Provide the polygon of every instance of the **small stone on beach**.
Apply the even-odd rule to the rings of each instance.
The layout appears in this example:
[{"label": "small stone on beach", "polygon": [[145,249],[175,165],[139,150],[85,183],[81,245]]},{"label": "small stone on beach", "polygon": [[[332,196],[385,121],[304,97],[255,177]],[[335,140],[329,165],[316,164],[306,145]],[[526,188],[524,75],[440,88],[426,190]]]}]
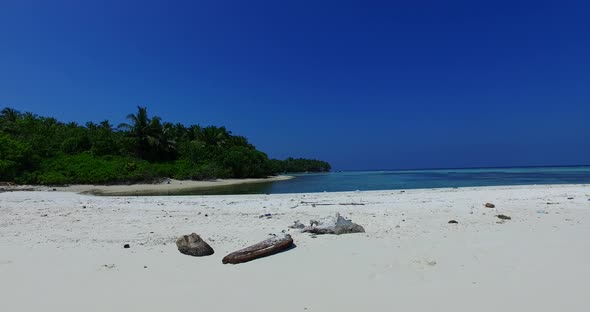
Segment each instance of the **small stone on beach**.
[{"label": "small stone on beach", "polygon": [[214,251],[200,236],[195,233],[188,235],[184,235],[178,238],[176,242],[177,247],[179,251],[183,254],[197,257],[213,255]]},{"label": "small stone on beach", "polygon": [[288,226],[288,228],[293,229],[302,229],[306,226],[303,224],[298,220],[296,221],[294,221],[293,225]]},{"label": "small stone on beach", "polygon": [[511,220],[511,217],[503,214],[500,214],[495,216],[499,218],[499,219],[506,220]]},{"label": "small stone on beach", "polygon": [[126,244],[122,247],[126,249],[130,248],[130,245],[129,244]]},{"label": "small stone on beach", "polygon": [[454,220],[451,220],[447,222],[450,224],[458,224],[458,221]]},{"label": "small stone on beach", "polygon": [[495,208],[495,205],[491,203],[486,203],[485,206],[487,208]]}]

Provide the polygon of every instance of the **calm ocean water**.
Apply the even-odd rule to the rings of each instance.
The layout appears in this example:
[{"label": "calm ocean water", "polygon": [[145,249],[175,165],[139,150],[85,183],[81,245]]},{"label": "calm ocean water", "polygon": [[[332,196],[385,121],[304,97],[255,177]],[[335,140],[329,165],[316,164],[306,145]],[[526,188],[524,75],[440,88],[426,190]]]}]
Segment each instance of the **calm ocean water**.
[{"label": "calm ocean water", "polygon": [[185,195],[224,194],[266,194],[353,191],[430,188],[485,186],[514,185],[549,184],[579,184],[590,183],[590,166],[580,166],[578,167],[533,167],[509,168],[457,169],[411,170],[376,171],[353,171],[312,174],[301,174],[290,180],[268,183],[233,186],[215,189],[184,192]]}]

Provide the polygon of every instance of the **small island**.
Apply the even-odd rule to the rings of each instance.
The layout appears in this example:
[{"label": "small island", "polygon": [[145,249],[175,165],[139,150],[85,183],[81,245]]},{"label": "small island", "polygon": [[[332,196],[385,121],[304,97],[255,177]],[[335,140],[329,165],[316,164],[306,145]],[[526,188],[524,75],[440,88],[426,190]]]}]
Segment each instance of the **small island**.
[{"label": "small island", "polygon": [[250,182],[287,173],[308,172],[326,172],[331,170],[330,164],[324,161],[303,158],[271,159],[264,152],[260,151],[243,136],[235,135],[224,127],[176,124],[164,121],[158,116],[149,117],[147,107],[138,107],[137,113],[127,115],[127,122],[114,127],[108,120],[98,123],[88,122],[84,125],[60,122],[54,118],[39,116],[29,112],[23,113],[11,108],[4,108],[0,115],[0,181],[19,184],[38,185],[102,184],[109,185],[147,183],[161,183],[170,179],[179,180],[204,181],[238,179]]}]

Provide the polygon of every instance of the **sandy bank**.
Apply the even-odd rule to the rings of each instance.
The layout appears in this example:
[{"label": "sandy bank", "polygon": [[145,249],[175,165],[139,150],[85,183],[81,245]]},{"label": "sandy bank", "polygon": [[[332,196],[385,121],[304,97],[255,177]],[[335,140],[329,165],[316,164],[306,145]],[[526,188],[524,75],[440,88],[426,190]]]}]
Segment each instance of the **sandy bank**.
[{"label": "sandy bank", "polygon": [[[588,311],[587,282],[590,276],[590,185],[549,185],[422,190],[306,194],[150,197],[100,197],[61,192],[8,192],[0,194],[0,291],[4,311],[189,311],[342,311]],[[224,265],[220,262],[224,255],[283,231],[292,235],[297,247],[284,253],[238,265]],[[314,237],[286,228],[296,220],[304,222],[335,212],[349,217],[366,228],[365,234]],[[177,236],[197,231],[215,250],[214,255],[202,259],[179,254],[174,243]],[[509,215],[512,219],[500,224],[497,214]],[[484,208],[486,202],[494,203],[497,208]],[[450,219],[457,220],[459,224],[448,224]],[[269,212],[272,218],[259,218]]]},{"label": "sandy bank", "polygon": [[98,195],[112,196],[123,195],[136,195],[173,194],[185,191],[205,189],[244,184],[266,183],[287,180],[293,178],[292,176],[281,175],[267,178],[253,179],[219,179],[211,181],[200,181],[180,180],[170,179],[162,183],[150,184],[112,185],[73,185],[61,187],[35,186],[26,185],[12,186],[1,186],[0,190],[7,191],[19,191],[23,190],[30,191],[43,191],[54,190],[62,192],[71,192]]}]

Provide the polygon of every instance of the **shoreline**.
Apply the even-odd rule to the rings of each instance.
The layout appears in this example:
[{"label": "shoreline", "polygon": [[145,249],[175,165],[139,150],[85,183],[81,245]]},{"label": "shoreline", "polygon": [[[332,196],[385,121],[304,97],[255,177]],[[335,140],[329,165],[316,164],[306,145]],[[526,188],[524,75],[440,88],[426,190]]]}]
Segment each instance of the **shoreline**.
[{"label": "shoreline", "polygon": [[[103,197],[56,191],[0,193],[0,290],[7,310],[78,312],[89,307],[94,311],[153,311],[194,309],[197,293],[199,308],[210,311],[231,311],[241,309],[257,311],[381,311],[389,309],[416,311],[554,311],[567,306],[569,311],[587,311],[585,282],[590,279],[590,185],[527,185],[350,192],[203,196]],[[278,254],[237,265],[225,265],[220,262],[225,255],[268,238],[270,234],[291,234],[297,247]],[[337,212],[364,227],[365,233],[338,235],[311,235],[288,227],[298,220],[305,224]],[[175,244],[176,238],[193,232],[199,234],[216,252],[211,256],[195,258],[179,253]],[[511,220],[499,220],[499,214],[510,216]],[[485,208],[487,202],[495,204],[495,208]],[[30,294],[40,294],[31,301]]]},{"label": "shoreline", "polygon": [[23,191],[49,191],[68,192],[100,196],[138,196],[145,195],[156,196],[160,195],[165,196],[168,194],[173,195],[180,192],[195,190],[213,189],[230,186],[249,184],[267,183],[288,180],[296,177],[285,174],[266,178],[232,179],[218,179],[210,181],[178,180],[172,179],[168,179],[160,183],[149,184],[143,183],[124,185],[93,185],[79,184],[64,186],[23,185],[0,186],[0,192]]}]

